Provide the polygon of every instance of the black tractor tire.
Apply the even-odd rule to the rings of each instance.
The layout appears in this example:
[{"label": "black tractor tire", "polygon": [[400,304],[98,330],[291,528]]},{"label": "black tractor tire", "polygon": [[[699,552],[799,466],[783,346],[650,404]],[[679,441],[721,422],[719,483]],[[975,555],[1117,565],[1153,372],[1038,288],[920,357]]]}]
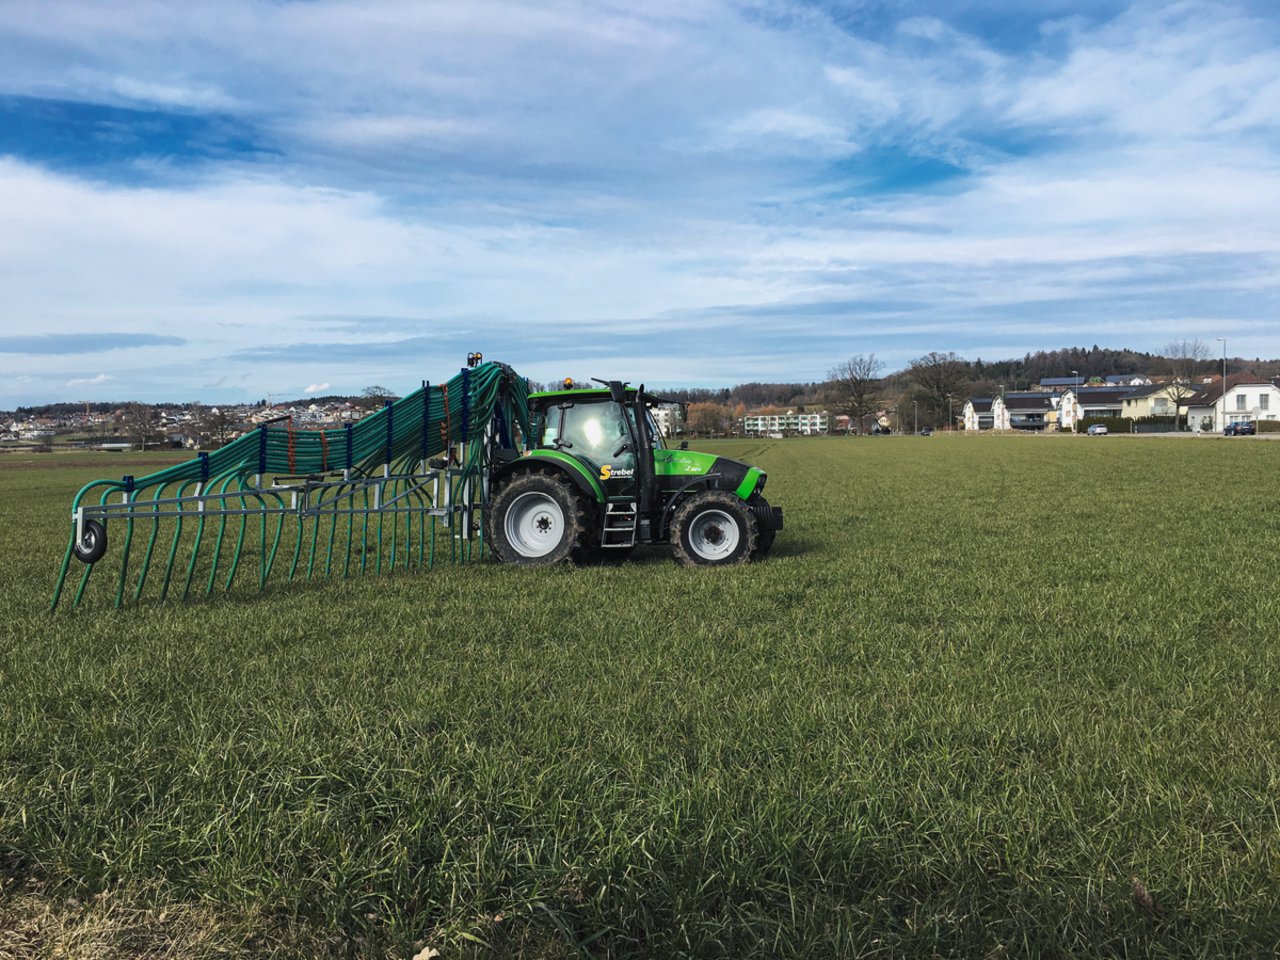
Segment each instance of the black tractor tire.
[{"label": "black tractor tire", "polygon": [[774,542],[777,531],[775,530],[761,531],[758,536],[756,552],[754,558],[762,558],[768,554]]},{"label": "black tractor tire", "polygon": [[105,554],[107,547],[107,535],[104,525],[96,520],[86,520],[83,525],[81,536],[74,545],[73,551],[76,559],[85,564],[93,564]]},{"label": "black tractor tire", "polygon": [[[764,557],[768,554],[774,542],[777,533],[775,529],[765,530],[761,529],[758,535],[756,548],[753,559]],[[757,493],[751,496],[749,503],[754,506],[758,504],[765,504],[764,498]]]},{"label": "black tractor tire", "polygon": [[683,566],[723,566],[748,562],[756,552],[759,534],[756,517],[746,503],[728,491],[707,490],[691,496],[676,509],[672,520],[670,541],[674,559]]},{"label": "black tractor tire", "polygon": [[539,566],[568,561],[579,562],[593,550],[594,508],[563,473],[530,471],[520,473],[505,482],[491,495],[485,517],[486,537],[495,558],[502,562],[523,566]]}]

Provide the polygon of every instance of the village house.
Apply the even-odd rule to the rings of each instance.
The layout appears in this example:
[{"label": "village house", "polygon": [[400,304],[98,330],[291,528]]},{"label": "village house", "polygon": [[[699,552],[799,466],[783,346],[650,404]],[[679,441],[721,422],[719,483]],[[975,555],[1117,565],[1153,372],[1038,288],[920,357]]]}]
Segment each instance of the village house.
[{"label": "village house", "polygon": [[1249,374],[1231,375],[1224,384],[1210,385],[1187,401],[1184,407],[1189,427],[1194,432],[1220,432],[1230,424],[1240,422],[1254,422],[1280,419],[1280,386],[1275,381]]},{"label": "village house", "polygon": [[1131,394],[1121,399],[1121,416],[1136,419],[1154,416],[1174,416],[1178,411],[1180,401],[1184,401],[1195,391],[1193,387],[1171,382],[1170,383],[1145,385],[1135,388]]},{"label": "village house", "polygon": [[1056,423],[1056,408],[1057,394],[1042,392],[1021,392],[1019,393],[1007,393],[1001,398],[1003,407],[1007,417],[1007,425],[1004,429],[1043,431],[1051,423]]},{"label": "village house", "polygon": [[989,430],[993,428],[993,419],[992,406],[995,398],[971,398],[966,401],[962,410],[962,422],[964,431],[974,431]]}]

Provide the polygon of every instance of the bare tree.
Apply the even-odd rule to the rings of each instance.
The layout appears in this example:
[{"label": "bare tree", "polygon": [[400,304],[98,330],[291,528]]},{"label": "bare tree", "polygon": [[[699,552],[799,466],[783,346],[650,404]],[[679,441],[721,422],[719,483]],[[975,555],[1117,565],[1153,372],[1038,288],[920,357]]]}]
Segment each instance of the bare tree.
[{"label": "bare tree", "polygon": [[185,431],[190,439],[194,442],[194,446],[199,449],[204,443],[208,411],[200,401],[194,401],[189,404],[185,421]]},{"label": "bare tree", "polygon": [[849,416],[851,428],[856,421],[859,433],[865,430],[865,417],[874,414],[879,400],[880,374],[885,365],[873,354],[866,355],[857,354],[839,364],[828,372],[828,394],[830,405],[834,411]]},{"label": "bare tree", "polygon": [[159,409],[146,403],[132,402],[126,405],[124,413],[124,428],[129,441],[145,451],[148,443],[154,444],[160,442],[163,436],[161,415]]},{"label": "bare tree", "polygon": [[1172,341],[1165,346],[1163,353],[1165,364],[1173,379],[1165,391],[1174,405],[1175,431],[1179,428],[1180,409],[1183,403],[1195,393],[1194,379],[1201,366],[1207,363],[1210,357],[1209,346],[1197,338],[1176,340]]},{"label": "bare tree", "polygon": [[928,404],[935,413],[935,423],[949,416],[948,409],[957,399],[962,405],[964,401],[963,391],[966,385],[967,367],[963,359],[953,352],[942,353],[933,351],[909,363],[908,375],[927,399]]},{"label": "bare tree", "polygon": [[214,448],[224,446],[233,436],[240,424],[239,418],[235,416],[225,407],[202,407],[198,411],[199,417],[195,424],[198,442],[203,446],[206,441]]},{"label": "bare tree", "polygon": [[393,401],[399,398],[393,392],[384,386],[373,385],[365,388],[362,392],[361,406],[368,411],[375,411],[385,405],[386,401]]}]

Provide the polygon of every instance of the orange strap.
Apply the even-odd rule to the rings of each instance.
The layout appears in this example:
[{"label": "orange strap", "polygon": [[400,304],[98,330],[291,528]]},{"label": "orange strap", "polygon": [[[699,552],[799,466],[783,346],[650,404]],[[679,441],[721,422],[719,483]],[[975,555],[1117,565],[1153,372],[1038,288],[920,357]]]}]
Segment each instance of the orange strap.
[{"label": "orange strap", "polygon": [[322,461],[321,472],[327,472],[327,458],[328,454],[327,431],[323,430],[320,431],[320,435],[322,450]]},{"label": "orange strap", "polygon": [[291,415],[287,420],[288,442],[288,462],[290,475],[295,472],[295,436],[293,426],[293,419]]}]

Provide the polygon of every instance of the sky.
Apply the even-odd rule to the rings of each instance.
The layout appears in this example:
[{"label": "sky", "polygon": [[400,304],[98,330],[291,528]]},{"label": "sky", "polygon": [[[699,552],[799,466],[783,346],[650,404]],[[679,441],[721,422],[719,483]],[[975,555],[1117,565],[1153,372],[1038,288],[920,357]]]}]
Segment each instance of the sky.
[{"label": "sky", "polygon": [[212,3],[7,0],[0,7],[0,408],[59,400],[231,401],[355,392],[377,383],[400,393],[451,376],[476,349],[538,380],[593,376],[666,386],[821,380],[840,359],[873,352],[891,371],[932,350],[991,360],[1072,345],[1159,350],[1170,341],[1196,337],[1237,357],[1280,357],[1280,5],[1273,1],[1112,3],[1059,0],[670,2],[218,0]]}]

